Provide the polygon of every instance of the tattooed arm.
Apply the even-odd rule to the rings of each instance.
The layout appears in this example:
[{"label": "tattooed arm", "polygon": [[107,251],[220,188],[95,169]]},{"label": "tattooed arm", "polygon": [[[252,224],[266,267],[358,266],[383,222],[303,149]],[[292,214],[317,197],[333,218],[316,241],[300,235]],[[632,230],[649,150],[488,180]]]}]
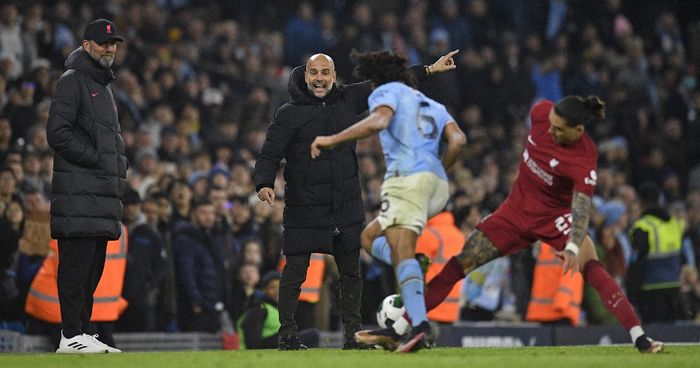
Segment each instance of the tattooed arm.
[{"label": "tattooed arm", "polygon": [[563,261],[563,273],[565,274],[570,271],[574,273],[579,269],[578,260],[578,252],[579,248],[587,234],[591,205],[592,202],[589,196],[580,192],[574,192],[572,200],[572,229],[569,235],[568,241],[564,250],[555,252]]},{"label": "tattooed arm", "polygon": [[572,230],[569,236],[569,242],[579,246],[581,245],[588,231],[589,219],[592,201],[590,197],[580,192],[574,192],[572,202]]}]

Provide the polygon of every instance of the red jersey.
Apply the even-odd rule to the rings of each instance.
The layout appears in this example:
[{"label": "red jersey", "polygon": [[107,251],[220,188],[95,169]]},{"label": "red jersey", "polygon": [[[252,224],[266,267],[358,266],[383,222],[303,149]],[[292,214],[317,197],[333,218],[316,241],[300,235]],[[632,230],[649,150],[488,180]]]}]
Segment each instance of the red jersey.
[{"label": "red jersey", "polygon": [[573,191],[580,192],[589,196],[593,194],[597,179],[596,171],[598,155],[595,145],[589,136],[584,132],[580,139],[572,145],[563,145],[555,143],[553,138],[548,131],[550,125],[549,114],[554,105],[550,100],[541,100],[534,105],[530,112],[531,127],[519,167],[519,174],[504,205],[514,206],[523,212],[533,214],[550,214],[564,210],[570,210]]}]

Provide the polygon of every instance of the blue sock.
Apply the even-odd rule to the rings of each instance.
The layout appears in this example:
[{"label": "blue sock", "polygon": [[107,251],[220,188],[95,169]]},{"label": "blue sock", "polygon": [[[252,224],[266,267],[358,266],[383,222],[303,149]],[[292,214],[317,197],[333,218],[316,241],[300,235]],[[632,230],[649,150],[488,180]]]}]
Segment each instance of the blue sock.
[{"label": "blue sock", "polygon": [[398,280],[400,288],[402,299],[413,326],[417,326],[422,322],[427,320],[426,310],[424,296],[424,284],[423,275],[419,264],[416,259],[407,259],[400,262],[396,270]]},{"label": "blue sock", "polygon": [[385,263],[389,265],[393,264],[392,263],[391,258],[391,249],[387,241],[385,236],[380,236],[375,239],[372,244],[372,256]]}]

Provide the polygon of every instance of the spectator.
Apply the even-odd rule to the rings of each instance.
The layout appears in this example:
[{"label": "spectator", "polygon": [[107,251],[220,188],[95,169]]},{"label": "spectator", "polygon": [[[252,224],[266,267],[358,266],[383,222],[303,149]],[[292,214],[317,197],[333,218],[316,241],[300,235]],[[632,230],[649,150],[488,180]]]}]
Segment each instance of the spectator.
[{"label": "spectator", "polygon": [[156,312],[158,293],[165,274],[165,263],[161,240],[153,224],[147,222],[146,217],[142,211],[142,205],[137,191],[128,187],[123,198],[124,210],[124,216],[123,223],[128,227],[129,243],[124,281],[124,289],[122,295],[130,303],[116,325],[118,331],[135,332],[156,331]]},{"label": "spectator", "polygon": [[17,182],[14,171],[9,167],[5,166],[0,168],[0,213],[4,215],[6,207],[9,204],[13,197],[18,191],[17,186]]},{"label": "spectator", "polygon": [[[262,299],[262,293],[256,287],[260,281],[260,266],[255,263],[247,262],[241,264],[237,271],[237,276],[234,282],[232,290],[232,305],[229,311],[233,321],[237,321],[246,310],[254,303]],[[276,340],[274,347],[276,347]]]},{"label": "spectator", "polygon": [[[11,144],[13,141],[12,136],[13,138],[12,128],[9,120],[6,116],[0,115],[0,162],[4,162],[7,154],[11,148]],[[3,87],[0,82],[0,95],[3,93]],[[3,98],[0,96],[0,102]]]},{"label": "spectator", "polygon": [[[242,350],[249,349],[268,349],[276,347],[279,339],[278,334],[280,322],[277,316],[279,313],[277,306],[279,299],[279,287],[280,275],[275,271],[270,271],[264,275],[260,285],[263,295],[258,302],[250,306],[242,316],[238,319],[237,326],[237,330],[241,340],[240,346]],[[300,339],[309,346],[314,347],[318,346],[319,335],[317,330],[309,329],[300,332]]]},{"label": "spectator", "polygon": [[177,275],[179,291],[178,296],[178,317],[182,331],[197,331],[216,332],[221,328],[219,313],[227,313],[226,308],[229,302],[227,292],[230,288],[230,265],[226,264],[225,247],[212,231],[216,221],[214,206],[209,200],[205,199],[196,202],[192,207],[191,220],[187,222],[183,221],[176,225],[172,235],[177,267]]},{"label": "spectator", "polygon": [[24,216],[24,211],[21,201],[16,197],[7,203],[0,219],[0,321],[18,320],[21,316],[20,309],[20,294],[17,284],[14,269],[19,240],[22,235]]},{"label": "spectator", "polygon": [[302,1],[299,5],[296,16],[292,16],[285,28],[284,33],[286,61],[288,65],[297,65],[308,55],[312,53],[316,50],[317,45],[323,45],[323,40],[321,37],[321,28],[315,18],[314,9],[310,2],[306,1]]},{"label": "spectator", "polygon": [[169,222],[171,226],[175,226],[180,222],[189,220],[193,195],[192,191],[187,181],[181,179],[173,182],[169,187],[168,192],[170,196],[170,200],[172,203],[172,210],[170,216]]}]

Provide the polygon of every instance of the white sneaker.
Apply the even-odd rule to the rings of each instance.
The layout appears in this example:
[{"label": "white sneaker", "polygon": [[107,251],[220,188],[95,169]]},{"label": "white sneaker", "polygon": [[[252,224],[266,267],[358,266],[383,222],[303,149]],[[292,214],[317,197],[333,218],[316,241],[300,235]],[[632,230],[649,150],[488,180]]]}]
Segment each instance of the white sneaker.
[{"label": "white sneaker", "polygon": [[102,342],[96,337],[100,336],[96,334],[94,335],[90,335],[84,334],[93,341],[95,345],[107,350],[107,353],[122,353],[122,351],[121,350],[110,346]]},{"label": "white sneaker", "polygon": [[56,353],[69,354],[91,354],[108,353],[107,349],[96,344],[89,335],[83,334],[75,336],[71,338],[67,338],[61,333],[61,339]]}]

